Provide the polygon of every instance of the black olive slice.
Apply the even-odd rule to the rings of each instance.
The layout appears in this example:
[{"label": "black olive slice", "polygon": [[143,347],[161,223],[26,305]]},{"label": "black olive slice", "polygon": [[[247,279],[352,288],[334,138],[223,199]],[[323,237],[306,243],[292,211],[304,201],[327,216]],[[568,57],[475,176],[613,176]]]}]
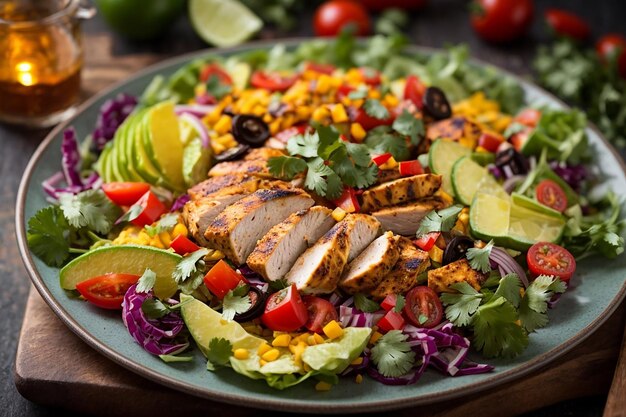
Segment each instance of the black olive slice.
[{"label": "black olive slice", "polygon": [[244,155],[250,150],[250,146],[241,144],[225,151],[215,156],[215,161],[220,162],[236,160]]},{"label": "black olive slice", "polygon": [[452,113],[451,107],[445,93],[440,88],[434,87],[428,87],[425,92],[423,97],[424,111],[436,120],[445,119],[451,117]]},{"label": "black olive slice", "polygon": [[466,236],[456,236],[448,242],[443,254],[442,261],[442,265],[446,265],[453,262],[463,258],[465,256],[468,249],[474,247],[474,241],[470,238]]},{"label": "black olive slice", "polygon": [[236,321],[241,322],[249,321],[262,315],[265,308],[266,294],[259,289],[250,285],[248,293],[251,303],[250,307],[247,311],[235,315],[234,318]]},{"label": "black olive slice", "polygon": [[[520,153],[516,151],[513,147],[509,147],[496,153],[495,161],[495,165],[499,168],[503,170],[508,176],[517,175],[523,175],[528,172],[527,163],[525,157]],[[507,173],[505,167],[509,167],[511,172]]]},{"label": "black olive slice", "polygon": [[263,146],[266,140],[270,137],[270,133],[268,125],[258,116],[240,114],[233,117],[232,122],[232,133],[234,137],[238,142],[255,148]]}]

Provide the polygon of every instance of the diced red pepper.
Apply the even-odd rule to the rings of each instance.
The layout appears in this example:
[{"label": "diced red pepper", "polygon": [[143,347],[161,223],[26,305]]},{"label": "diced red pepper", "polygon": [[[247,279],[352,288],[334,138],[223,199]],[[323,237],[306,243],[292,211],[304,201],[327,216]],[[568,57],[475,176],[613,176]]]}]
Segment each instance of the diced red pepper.
[{"label": "diced red pepper", "polygon": [[131,211],[134,206],[141,206],[141,211],[138,216],[130,222],[137,226],[142,227],[152,224],[167,211],[166,207],[152,191],[148,191],[131,207]]},{"label": "diced red pepper", "polygon": [[207,288],[216,296],[217,296],[221,301],[230,290],[234,290],[239,284],[241,281],[246,282],[245,278],[228,265],[224,260],[219,260],[206,274],[204,278],[204,282]]},{"label": "diced red pepper", "polygon": [[385,154],[377,155],[372,157],[372,161],[378,166],[380,166],[386,163],[392,156],[392,154],[390,153],[383,153]]},{"label": "diced red pepper", "polygon": [[341,85],[337,90],[337,98],[340,100],[347,96],[355,89],[347,85]]},{"label": "diced red pepper", "polygon": [[337,200],[334,200],[334,204],[342,209],[348,213],[354,213],[360,211],[360,204],[359,204],[356,192],[353,188],[349,187],[344,187],[342,194]]},{"label": "diced red pepper", "polygon": [[392,310],[390,310],[378,321],[377,325],[379,330],[386,332],[393,330],[401,330],[405,325],[405,321],[402,315]]},{"label": "diced red pepper", "polygon": [[175,252],[179,254],[184,256],[185,254],[195,252],[201,248],[185,236],[181,234],[177,236],[171,241],[170,246]]},{"label": "diced red pepper", "polygon": [[389,311],[395,308],[397,301],[397,295],[395,294],[388,294],[383,300],[380,305],[385,311]]},{"label": "diced red pepper", "polygon": [[493,133],[483,132],[479,138],[478,145],[479,146],[492,153],[496,153],[500,144],[504,141],[504,137]]},{"label": "diced red pepper", "polygon": [[414,160],[410,161],[403,161],[399,163],[399,169],[400,175],[405,176],[410,176],[417,175],[425,173],[424,172],[423,168],[418,160]]},{"label": "diced red pepper", "polygon": [[414,240],[414,244],[419,248],[425,251],[429,251],[435,244],[437,240],[441,234],[440,232],[432,232],[425,234],[418,239]]},{"label": "diced red pepper", "polygon": [[324,64],[311,62],[307,62],[304,67],[305,72],[306,71],[311,71],[323,74],[331,75],[335,70],[336,69],[333,65],[329,64]]}]

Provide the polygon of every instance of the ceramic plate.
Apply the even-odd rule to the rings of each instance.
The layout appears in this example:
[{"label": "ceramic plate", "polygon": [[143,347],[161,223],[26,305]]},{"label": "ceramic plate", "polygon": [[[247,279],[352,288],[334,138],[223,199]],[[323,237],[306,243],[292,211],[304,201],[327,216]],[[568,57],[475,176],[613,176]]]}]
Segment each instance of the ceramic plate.
[{"label": "ceramic plate", "polygon": [[[121,92],[139,95],[156,74],[169,75],[185,63],[208,52],[204,51],[169,60],[149,68],[89,100],[72,119],[54,129],[34,154],[25,172],[19,190],[16,213],[16,226],[20,251],[32,281],[44,299],[69,328],[92,347],[115,362],[142,376],[172,388],[205,398],[249,407],[317,413],[379,411],[446,400],[493,387],[521,377],[549,363],[589,337],[614,311],[626,293],[626,255],[609,262],[600,257],[586,259],[579,264],[576,275],[577,287],[563,296],[556,309],[549,312],[550,324],[531,335],[529,347],[515,360],[490,360],[497,370],[487,374],[454,378],[442,376],[434,370],[428,371],[417,384],[408,386],[385,386],[366,377],[361,385],[346,380],[328,392],[318,393],[307,383],[282,391],[273,390],[262,381],[252,380],[226,369],[215,373],[206,370],[204,359],[196,349],[193,362],[168,364],[147,353],[128,335],[118,312],[105,312],[79,300],[69,298],[59,286],[58,269],[49,267],[31,254],[26,243],[26,222],[39,209],[47,205],[40,183],[60,169],[60,146],[63,129],[72,124],[81,138],[93,130],[100,105]],[[594,128],[590,127],[588,133],[590,141],[597,154],[597,164],[607,178],[606,185],[623,196],[626,192],[625,170],[620,158]],[[530,103],[539,103],[562,109],[563,104],[540,88],[518,79]],[[216,52],[226,55],[245,50],[271,47],[271,43],[253,43],[240,48]]]}]

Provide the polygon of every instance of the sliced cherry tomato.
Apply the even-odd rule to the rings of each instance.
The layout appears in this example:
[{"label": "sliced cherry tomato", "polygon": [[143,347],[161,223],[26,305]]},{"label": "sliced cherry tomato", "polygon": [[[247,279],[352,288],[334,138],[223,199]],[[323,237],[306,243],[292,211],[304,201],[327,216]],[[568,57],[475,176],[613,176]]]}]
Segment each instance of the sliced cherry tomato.
[{"label": "sliced cherry tomato", "polygon": [[563,189],[555,182],[546,178],[538,184],[535,191],[537,200],[542,204],[551,208],[562,213],[567,207],[567,197]]},{"label": "sliced cherry tomato", "polygon": [[473,0],[472,7],[471,22],[474,29],[480,37],[489,42],[498,43],[504,43],[513,41],[521,37],[527,32],[532,21],[533,13],[533,4],[532,0]]},{"label": "sliced cherry tomato", "polygon": [[224,260],[220,260],[211,268],[204,278],[204,283],[211,293],[215,295],[220,299],[223,299],[228,292],[236,288],[240,282],[247,282],[244,277],[228,265]]},{"label": "sliced cherry tomato", "polygon": [[303,296],[303,301],[306,306],[308,313],[308,320],[304,326],[309,330],[318,333],[323,333],[323,327],[331,321],[339,319],[336,309],[333,304],[323,298],[312,296]]},{"label": "sliced cherry tomato", "polygon": [[107,197],[114,203],[119,206],[130,206],[139,200],[146,192],[150,190],[150,184],[139,182],[111,182],[109,183],[103,183],[102,188]]},{"label": "sliced cherry tomato", "polygon": [[372,68],[366,67],[362,67],[358,69],[363,78],[363,82],[367,84],[372,86],[376,86],[380,84],[382,80],[380,72]]},{"label": "sliced cherry tomato", "polygon": [[527,253],[527,263],[530,271],[534,276],[545,275],[553,275],[565,282],[569,281],[576,269],[576,263],[574,257],[567,249],[555,244],[547,242],[539,242],[530,247]]},{"label": "sliced cherry tomato", "polygon": [[544,14],[546,22],[555,33],[559,35],[583,41],[589,37],[591,30],[588,24],[580,17],[570,12],[564,10],[553,8],[551,8],[546,10]]},{"label": "sliced cherry tomato", "polygon": [[417,286],[412,289],[406,294],[403,312],[409,322],[418,327],[427,328],[431,328],[436,326],[442,321],[444,310],[441,302],[436,292],[428,286]]},{"label": "sliced cherry tomato", "polygon": [[380,305],[382,309],[386,311],[390,311],[390,310],[394,309],[397,303],[397,295],[395,294],[388,294],[383,300]]},{"label": "sliced cherry tomato", "polygon": [[405,176],[411,176],[423,174],[424,170],[422,166],[418,160],[412,160],[410,161],[403,161],[399,163],[399,171],[400,175]]},{"label": "sliced cherry tomato", "polygon": [[614,58],[617,62],[618,72],[622,78],[626,79],[626,39],[624,36],[617,34],[610,34],[603,37],[597,42],[596,47],[597,52],[603,62],[609,62]]},{"label": "sliced cherry tomato", "polygon": [[405,325],[405,321],[402,314],[396,312],[390,309],[377,323],[378,329],[384,332],[387,332],[393,330],[401,330]]},{"label": "sliced cherry tomato", "polygon": [[311,71],[323,74],[331,75],[336,69],[334,65],[328,64],[324,64],[311,62],[307,62],[304,67],[305,72],[306,71]]},{"label": "sliced cherry tomato", "polygon": [[139,215],[130,222],[137,226],[141,227],[152,224],[164,214],[167,212],[167,208],[152,191],[148,191],[134,203],[130,210],[134,210],[137,205],[141,208]]},{"label": "sliced cherry tomato", "polygon": [[210,63],[201,69],[199,80],[203,82],[207,82],[212,76],[216,76],[220,82],[224,84],[231,85],[233,81],[229,74],[217,63]]},{"label": "sliced cherry tomato", "polygon": [[420,110],[423,108],[423,97],[426,90],[426,87],[417,76],[413,75],[409,75],[406,80],[404,92],[404,99],[409,100]]},{"label": "sliced cherry tomato", "polygon": [[140,275],[117,273],[111,273],[95,277],[89,279],[76,284],[76,288],[83,297],[90,302],[99,307],[107,309],[121,309],[123,298],[128,288],[138,282]]},{"label": "sliced cherry tomato", "polygon": [[421,249],[425,251],[429,251],[435,244],[437,240],[441,234],[440,232],[432,232],[425,234],[418,239],[414,240],[414,244]]},{"label": "sliced cherry tomato", "polygon": [[356,192],[353,188],[349,187],[344,187],[342,194],[338,199],[333,201],[336,206],[340,208],[349,213],[354,213],[360,211],[360,205],[357,196]]},{"label": "sliced cherry tomato", "polygon": [[541,118],[541,111],[536,109],[531,108],[527,108],[518,113],[513,120],[513,121],[532,128],[536,127],[539,122]]},{"label": "sliced cherry tomato", "polygon": [[304,303],[295,285],[294,284],[273,294],[268,298],[263,315],[261,317],[262,322],[270,329],[276,331],[294,331],[300,328],[306,324],[309,318],[307,307]]},{"label": "sliced cherry tomato", "polygon": [[254,72],[251,77],[250,82],[253,87],[266,89],[273,92],[277,91],[281,92],[287,90],[294,84],[298,77],[297,75],[289,76],[284,76],[277,72],[268,72],[259,70]]},{"label": "sliced cherry tomato", "polygon": [[379,167],[387,162],[392,157],[392,153],[383,153],[385,154],[377,155],[372,157],[372,161]]},{"label": "sliced cherry tomato", "polygon": [[177,236],[171,241],[170,246],[175,252],[179,254],[184,256],[185,254],[195,252],[201,248],[185,236],[181,234]]},{"label": "sliced cherry tomato", "polygon": [[532,130],[533,129],[529,128],[518,132],[510,136],[508,140],[517,152],[521,152],[521,150],[523,146],[527,140]]},{"label": "sliced cherry tomato", "polygon": [[368,131],[378,126],[385,125],[392,125],[394,118],[391,114],[387,119],[378,119],[371,116],[367,114],[363,108],[350,108],[349,111],[351,121],[358,123],[367,131]]},{"label": "sliced cherry tomato", "polygon": [[504,142],[504,138],[500,135],[486,132],[483,132],[479,138],[478,145],[489,152],[496,153],[500,144]]},{"label": "sliced cherry tomato", "polygon": [[317,36],[337,36],[345,26],[352,25],[356,27],[356,35],[361,36],[368,35],[370,31],[370,19],[366,9],[358,3],[350,0],[333,0],[323,3],[316,11],[314,17],[314,31]]}]

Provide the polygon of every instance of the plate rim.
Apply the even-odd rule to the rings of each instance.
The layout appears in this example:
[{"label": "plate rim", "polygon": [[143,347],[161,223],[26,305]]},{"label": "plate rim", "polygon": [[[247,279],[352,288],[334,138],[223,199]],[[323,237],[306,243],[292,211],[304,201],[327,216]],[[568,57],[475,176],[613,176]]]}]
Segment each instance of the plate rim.
[{"label": "plate rim", "polygon": [[[35,288],[57,317],[75,334],[88,345],[115,363],[138,375],[167,387],[205,399],[235,405],[256,408],[281,411],[294,411],[308,413],[331,413],[342,412],[355,413],[367,411],[386,411],[420,405],[432,404],[481,392],[520,378],[550,364],[586,340],[615,312],[626,296],[626,281],[610,303],[594,320],[560,345],[527,361],[523,365],[493,376],[484,381],[420,397],[352,403],[322,403],[315,405],[296,401],[288,402],[281,398],[255,398],[209,389],[200,389],[188,382],[168,379],[163,374],[125,357],[117,351],[107,347],[76,321],[50,293],[34,263],[26,241],[25,205],[33,174],[44,152],[59,133],[67,127],[97,101],[110,94],[114,90],[143,77],[148,73],[155,72],[210,54],[230,54],[255,49],[267,49],[279,43],[290,46],[315,39],[310,37],[291,37],[287,38],[253,41],[231,48],[207,48],[170,57],[145,67],[126,78],[115,82],[83,102],[72,117],[54,127],[46,136],[31,156],[21,178],[16,199],[15,221],[16,237],[21,259]],[[527,88],[537,89],[546,97],[567,109],[572,108],[552,93],[512,72],[478,58],[470,57],[469,62],[478,66],[495,68],[499,73],[512,78],[517,83]],[[587,128],[592,130],[610,152],[626,176],[626,162],[594,124],[588,121]],[[417,45],[412,43],[405,46],[404,51],[430,54],[440,52],[445,49]]]}]

